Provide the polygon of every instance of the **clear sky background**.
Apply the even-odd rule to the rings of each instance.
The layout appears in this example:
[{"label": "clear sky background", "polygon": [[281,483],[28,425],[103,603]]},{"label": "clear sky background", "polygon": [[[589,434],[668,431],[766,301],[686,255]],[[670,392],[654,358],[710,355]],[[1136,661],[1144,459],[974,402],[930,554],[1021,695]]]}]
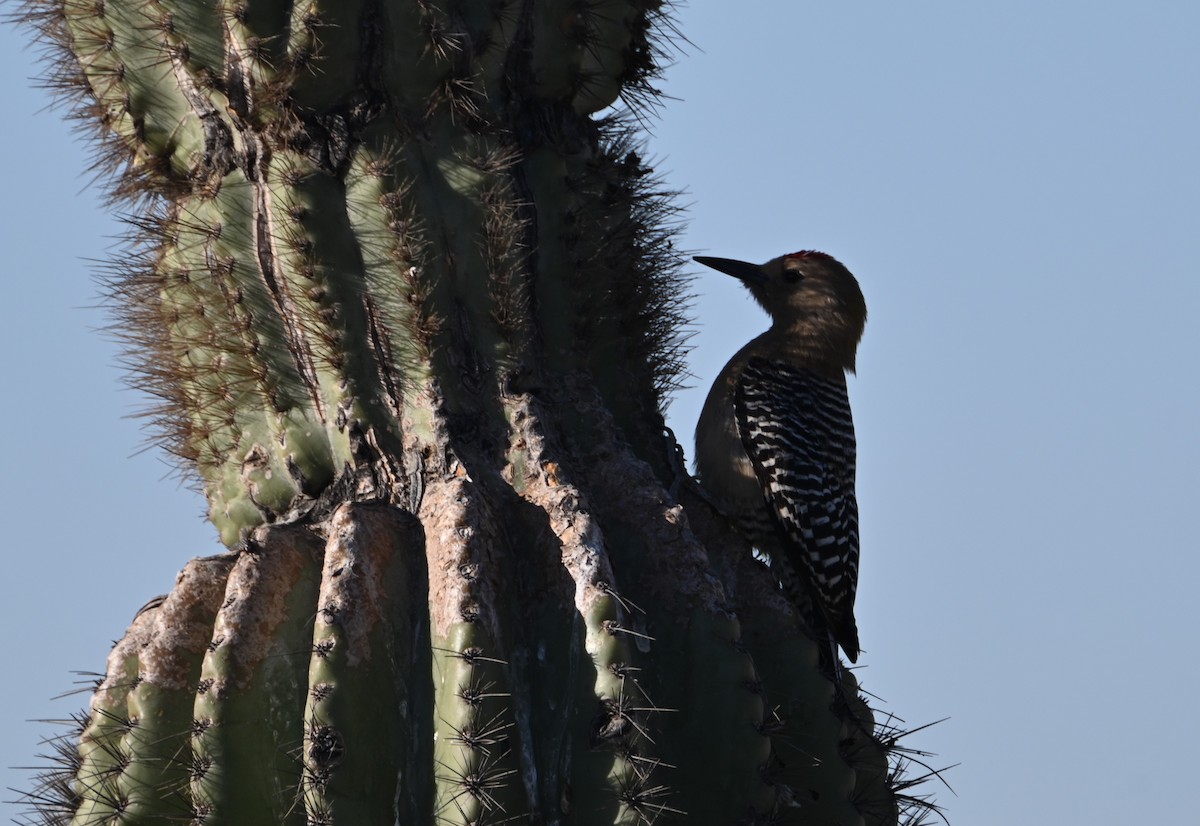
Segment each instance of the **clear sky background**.
[{"label": "clear sky background", "polygon": [[[1200,4],[1193,1],[828,2],[695,0],[678,12],[680,27],[695,44],[668,73],[665,105],[650,146],[670,186],[686,190],[689,224],[682,243],[695,252],[760,260],[804,247],[829,250],[859,275],[871,311],[852,391],[859,441],[863,557],[859,602],[862,683],[912,726],[951,718],[911,739],[952,769],[938,795],[955,825],[1195,823],[1196,744],[1200,739],[1192,692],[1200,683],[1197,518],[1200,489]],[[0,498],[6,507],[0,627],[8,628],[0,672],[0,787],[19,787],[48,727],[29,718],[64,717],[87,698],[50,699],[73,686],[73,671],[101,671],[108,648],[146,599],[168,590],[186,559],[219,550],[197,494],[181,486],[129,417],[146,400],[123,386],[88,260],[104,257],[119,229],[89,182],[89,151],[26,79],[38,73],[25,33],[0,27],[3,276],[0,303],[4,382]],[[687,445],[707,385],[734,349],[765,327],[765,318],[734,280],[697,268],[691,388],[670,407],[671,424]],[[3,803],[3,821],[20,810]]]}]

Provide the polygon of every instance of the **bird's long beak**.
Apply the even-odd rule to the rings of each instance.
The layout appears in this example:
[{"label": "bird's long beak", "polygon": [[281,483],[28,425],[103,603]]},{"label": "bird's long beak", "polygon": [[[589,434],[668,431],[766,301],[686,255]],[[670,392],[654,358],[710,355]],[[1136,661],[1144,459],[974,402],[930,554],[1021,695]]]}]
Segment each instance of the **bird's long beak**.
[{"label": "bird's long beak", "polygon": [[701,264],[737,278],[750,286],[761,286],[766,284],[768,279],[761,266],[738,260],[725,258],[704,256],[697,256],[692,259]]}]

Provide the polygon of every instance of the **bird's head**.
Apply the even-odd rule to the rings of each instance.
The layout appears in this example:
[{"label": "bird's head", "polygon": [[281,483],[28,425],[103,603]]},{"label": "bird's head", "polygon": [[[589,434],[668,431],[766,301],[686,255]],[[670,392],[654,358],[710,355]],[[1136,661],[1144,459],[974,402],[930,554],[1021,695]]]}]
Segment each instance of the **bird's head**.
[{"label": "bird's head", "polygon": [[797,332],[824,339],[836,350],[849,353],[848,369],[853,369],[853,353],[862,335],[867,315],[865,300],[856,279],[843,264],[827,253],[805,250],[780,256],[760,265],[732,259],[701,256],[694,258],[697,262],[737,278],[743,282],[756,300],[771,316],[774,330]]},{"label": "bird's head", "polygon": [[777,257],[761,265],[732,259],[701,256],[694,258],[697,262],[737,278],[743,282],[757,301],[777,322],[790,326],[790,322],[809,316],[836,313],[865,324],[866,304],[858,282],[845,266],[827,253],[806,250]]}]

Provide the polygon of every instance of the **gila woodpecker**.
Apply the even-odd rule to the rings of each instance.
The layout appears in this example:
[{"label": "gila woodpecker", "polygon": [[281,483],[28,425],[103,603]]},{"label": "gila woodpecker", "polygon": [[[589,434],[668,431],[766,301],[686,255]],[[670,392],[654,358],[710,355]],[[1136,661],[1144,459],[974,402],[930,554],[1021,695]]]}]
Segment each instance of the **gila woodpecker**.
[{"label": "gila woodpecker", "polygon": [[806,604],[850,660],[855,663],[860,650],[853,611],[859,558],[858,514],[855,493],[855,438],[846,385],[846,371],[854,372],[856,350],[866,322],[866,303],[856,280],[845,266],[825,253],[802,250],[759,265],[723,258],[696,257],[697,262],[740,279],[771,318],[771,328],[741,348],[723,368],[707,397],[696,430],[696,467],[701,483],[742,534],[768,558],[787,594],[803,609]]}]

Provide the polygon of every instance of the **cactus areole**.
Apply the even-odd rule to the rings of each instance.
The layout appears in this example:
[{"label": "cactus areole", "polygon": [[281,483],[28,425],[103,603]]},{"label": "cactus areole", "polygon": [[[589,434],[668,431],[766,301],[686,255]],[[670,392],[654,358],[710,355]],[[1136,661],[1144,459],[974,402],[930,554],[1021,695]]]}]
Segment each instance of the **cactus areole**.
[{"label": "cactus areole", "polygon": [[662,1],[621,0],[27,0],[23,16],[53,49],[51,84],[75,100],[78,120],[99,133],[100,156],[132,226],[128,248],[106,278],[136,383],[157,401],[149,416],[158,439],[202,483],[227,555],[190,562],[169,594],[145,607],[113,650],[78,730],[58,741],[58,763],[29,795],[37,822],[78,826],[140,824],[892,824],[914,806],[889,766],[890,729],[875,725],[849,671],[836,678],[766,570],[686,484],[660,409],[681,364],[683,288],[670,201],[639,156],[631,128],[647,110],[671,20]]}]

